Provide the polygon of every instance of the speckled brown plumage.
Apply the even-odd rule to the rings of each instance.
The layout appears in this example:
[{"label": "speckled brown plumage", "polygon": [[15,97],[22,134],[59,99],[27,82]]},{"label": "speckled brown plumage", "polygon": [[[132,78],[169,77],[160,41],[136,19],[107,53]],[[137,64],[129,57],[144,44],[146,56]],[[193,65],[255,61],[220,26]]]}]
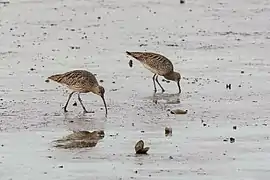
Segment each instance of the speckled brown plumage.
[{"label": "speckled brown plumage", "polygon": [[166,74],[173,72],[173,65],[169,59],[162,55],[150,52],[127,52],[127,54],[133,57],[138,60],[148,69],[152,72],[159,75],[163,76]]},{"label": "speckled brown plumage", "polygon": [[80,93],[86,93],[91,92],[100,96],[101,96],[102,100],[103,100],[106,112],[106,116],[107,114],[107,108],[106,103],[104,97],[105,89],[101,86],[98,83],[95,76],[92,73],[85,70],[75,70],[60,74],[56,74],[49,77],[47,78],[49,79],[57,82],[61,84],[65,85],[72,90],[74,91],[70,94],[65,106],[64,107],[64,111],[67,112],[67,109],[66,109],[70,99],[75,92],[78,92],[78,99],[85,113],[89,113],[88,112],[92,113],[92,111],[87,111],[82,102],[80,95]]},{"label": "speckled brown plumage", "polygon": [[47,78],[62,84],[66,85],[71,89],[78,92],[85,93],[89,92],[95,87],[99,86],[95,76],[90,72],[83,70],[73,70],[75,71],[65,72],[67,73],[53,75]]},{"label": "speckled brown plumage", "polygon": [[172,63],[169,59],[164,56],[163,55],[151,52],[132,52],[126,51],[126,54],[133,57],[134,58],[141,62],[144,66],[146,68],[152,72],[153,74],[154,72],[153,80],[154,86],[154,90],[156,93],[156,86],[155,81],[156,81],[162,90],[163,93],[165,91],[163,87],[161,85],[158,80],[158,75],[163,76],[167,79],[170,80],[177,82],[179,93],[181,93],[180,81],[181,77],[180,73],[176,72],[174,72],[174,68]]}]

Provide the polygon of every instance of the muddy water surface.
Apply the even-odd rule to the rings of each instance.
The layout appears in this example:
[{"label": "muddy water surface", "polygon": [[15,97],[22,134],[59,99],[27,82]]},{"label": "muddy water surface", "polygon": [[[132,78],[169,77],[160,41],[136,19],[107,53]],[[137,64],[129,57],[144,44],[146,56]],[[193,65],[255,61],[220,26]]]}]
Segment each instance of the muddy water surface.
[{"label": "muddy water surface", "polygon": [[[23,1],[18,0],[8,3],[0,3],[0,126],[0,179],[7,179],[102,179],[246,179],[266,179],[270,174],[268,156],[270,150],[269,143],[269,86],[270,63],[269,59],[270,37],[269,29],[270,5],[268,1],[232,1],[220,2],[211,0],[205,1],[190,1],[180,5],[178,1],[95,1]],[[86,69],[97,75],[98,80],[105,80],[101,83],[107,91],[105,95],[109,110],[108,118],[104,117],[103,104],[101,98],[91,94],[84,94],[82,98],[87,108],[96,112],[84,115],[80,106],[71,106],[77,100],[74,96],[68,108],[69,112],[64,114],[62,108],[70,92],[64,87],[52,82],[44,82],[49,75],[68,71],[74,69]],[[167,92],[153,96],[152,74],[133,59],[133,69],[128,66],[130,58],[125,55],[125,50],[134,51],[153,51],[162,53],[172,60],[176,70],[181,72],[183,78],[181,82],[183,90],[181,96],[175,95],[177,88],[175,83],[161,82]],[[52,142],[74,130],[94,130],[103,128],[106,136],[93,148],[74,150],[55,149]],[[150,146],[149,155],[137,157],[134,153],[134,145],[139,139],[143,139],[146,146]],[[175,108],[188,109],[188,115],[173,115],[167,110]],[[163,129],[167,126],[173,127],[172,137],[165,137]],[[231,89],[226,89],[226,84],[231,84]],[[230,143],[230,137],[235,139],[234,143]]]}]

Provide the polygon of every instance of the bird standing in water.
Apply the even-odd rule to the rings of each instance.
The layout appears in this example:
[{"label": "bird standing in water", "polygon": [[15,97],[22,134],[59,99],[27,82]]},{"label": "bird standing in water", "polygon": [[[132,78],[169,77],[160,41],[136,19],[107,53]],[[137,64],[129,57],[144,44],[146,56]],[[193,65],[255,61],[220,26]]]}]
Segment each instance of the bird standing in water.
[{"label": "bird standing in water", "polygon": [[179,93],[181,93],[181,88],[180,83],[181,77],[180,73],[176,72],[174,72],[174,68],[172,63],[169,59],[164,56],[160,54],[149,52],[132,52],[126,51],[126,54],[133,57],[134,58],[141,62],[144,66],[146,68],[155,74],[153,75],[154,91],[155,92],[157,91],[155,81],[157,82],[163,92],[165,92],[164,88],[161,85],[158,80],[158,75],[163,76],[168,80],[171,80],[176,82],[179,90]]},{"label": "bird standing in water", "polygon": [[106,115],[107,117],[107,107],[104,96],[105,92],[105,89],[101,86],[98,83],[94,75],[91,73],[85,70],[74,70],[62,74],[58,74],[48,77],[48,79],[52,80],[64,85],[67,85],[69,89],[73,90],[69,96],[67,101],[64,107],[64,112],[67,112],[67,107],[70,100],[70,99],[75,92],[78,92],[78,99],[84,111],[84,113],[94,113],[91,111],[87,111],[85,107],[82,102],[82,100],[80,96],[80,93],[86,93],[91,92],[100,96],[102,99],[105,107]]}]

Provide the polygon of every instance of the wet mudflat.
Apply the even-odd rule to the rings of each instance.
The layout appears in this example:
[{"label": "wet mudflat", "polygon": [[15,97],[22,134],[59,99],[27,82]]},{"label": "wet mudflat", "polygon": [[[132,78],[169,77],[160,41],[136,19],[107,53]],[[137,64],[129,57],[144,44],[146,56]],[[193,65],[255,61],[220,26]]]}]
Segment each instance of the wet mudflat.
[{"label": "wet mudflat", "polygon": [[[269,111],[270,63],[269,59],[270,37],[269,29],[270,5],[268,1],[193,1],[181,5],[178,0],[174,2],[160,1],[70,1],[14,1],[0,5],[0,131],[0,179],[132,179],[253,179],[264,179],[270,175],[269,164]],[[88,110],[94,110],[95,114],[83,114],[75,95],[68,108],[69,112],[64,114],[62,108],[68,96],[68,89],[53,82],[45,83],[46,77],[56,73],[66,72],[73,69],[86,69],[96,74],[106,90],[105,96],[108,107],[108,118],[104,117],[103,103],[100,98],[91,94],[81,95]],[[164,54],[173,61],[176,70],[180,71],[183,77],[181,84],[183,89],[182,94],[178,97],[176,84],[163,82],[166,93],[153,96],[152,74],[134,60],[132,69],[128,64],[130,58],[125,55],[125,50],[136,51],[154,51]],[[105,137],[93,148],[67,150],[54,148],[52,142],[68,134],[72,130],[100,130],[105,130]],[[147,155],[135,155],[134,144],[142,138],[150,149]],[[179,115],[171,114],[170,109],[188,109],[188,114]],[[172,128],[172,136],[165,137],[163,129],[168,126]],[[71,106],[76,101],[79,106]]]}]

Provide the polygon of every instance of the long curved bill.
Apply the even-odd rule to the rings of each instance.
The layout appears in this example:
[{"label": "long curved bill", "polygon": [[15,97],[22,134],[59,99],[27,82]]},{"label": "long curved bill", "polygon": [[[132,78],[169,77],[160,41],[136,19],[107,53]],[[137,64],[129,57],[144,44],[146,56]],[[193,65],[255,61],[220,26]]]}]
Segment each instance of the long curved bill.
[{"label": "long curved bill", "polygon": [[105,115],[107,118],[107,107],[104,96],[101,96],[102,99],[104,104],[106,114]]},{"label": "long curved bill", "polygon": [[180,81],[177,82],[177,83],[179,91],[179,95],[181,92]]}]

